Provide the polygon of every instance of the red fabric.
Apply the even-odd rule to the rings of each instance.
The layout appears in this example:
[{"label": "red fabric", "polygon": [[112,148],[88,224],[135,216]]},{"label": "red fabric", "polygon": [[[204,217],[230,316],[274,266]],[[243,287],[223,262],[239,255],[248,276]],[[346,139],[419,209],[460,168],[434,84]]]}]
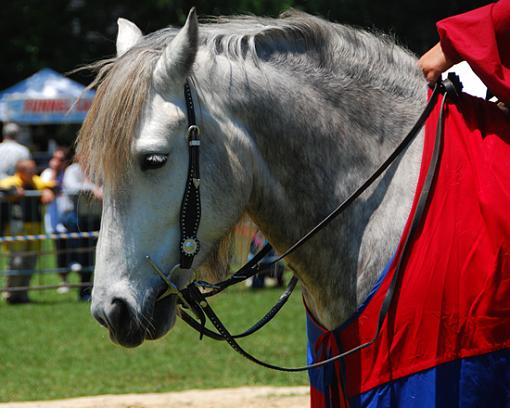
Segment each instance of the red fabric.
[{"label": "red fabric", "polygon": [[502,100],[508,103],[510,102],[510,0],[500,0],[500,1],[463,14],[444,19],[437,23],[442,49],[449,58],[456,62],[463,60],[467,61],[473,70],[491,91]]},{"label": "red fabric", "polygon": [[[420,227],[411,245],[409,256],[402,273],[398,290],[379,337],[375,344],[346,358],[345,366],[348,395],[357,395],[376,386],[454,360],[510,348],[510,123],[495,105],[470,96],[463,96],[457,106],[447,102],[444,144],[436,177]],[[381,286],[360,316],[334,336],[339,336],[343,350],[348,350],[373,338],[380,307],[395,268],[394,263],[390,268]],[[427,122],[422,165],[417,191],[421,190],[434,143],[439,103]],[[394,259],[398,259],[402,250],[401,243]],[[417,197],[410,213],[414,215]],[[403,236],[408,233],[409,222]]]}]

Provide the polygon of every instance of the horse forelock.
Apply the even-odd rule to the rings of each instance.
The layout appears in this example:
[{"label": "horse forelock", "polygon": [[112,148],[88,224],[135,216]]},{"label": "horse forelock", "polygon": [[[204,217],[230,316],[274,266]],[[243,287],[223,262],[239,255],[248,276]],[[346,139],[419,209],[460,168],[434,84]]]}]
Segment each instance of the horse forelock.
[{"label": "horse forelock", "polygon": [[131,148],[139,123],[142,112],[150,91],[154,66],[158,53],[145,49],[137,48],[117,59],[104,60],[88,66],[99,72],[90,87],[97,87],[96,95],[78,135],[77,142],[77,153],[87,175],[96,182],[106,181],[114,187],[119,185],[126,173],[126,169],[132,164]]}]

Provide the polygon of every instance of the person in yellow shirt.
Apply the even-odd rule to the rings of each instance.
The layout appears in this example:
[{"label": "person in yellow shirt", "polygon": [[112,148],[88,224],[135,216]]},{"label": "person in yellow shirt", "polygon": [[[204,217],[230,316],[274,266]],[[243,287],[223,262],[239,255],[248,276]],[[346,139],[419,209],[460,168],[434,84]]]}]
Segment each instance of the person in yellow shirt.
[{"label": "person in yellow shirt", "polygon": [[[17,162],[15,175],[0,180],[0,189],[16,191],[11,200],[10,221],[6,229],[7,235],[33,235],[42,233],[42,205],[47,204],[54,200],[55,195],[52,189],[55,183],[53,181],[45,182],[36,174],[36,163],[32,160],[21,160]],[[6,243],[7,250],[10,254],[9,265],[6,281],[6,289],[18,287],[28,288],[37,260],[37,254],[40,250],[40,241],[19,241]],[[28,289],[19,290],[6,292],[5,298],[9,304],[29,303]],[[39,191],[41,194],[30,195],[29,191]]]}]

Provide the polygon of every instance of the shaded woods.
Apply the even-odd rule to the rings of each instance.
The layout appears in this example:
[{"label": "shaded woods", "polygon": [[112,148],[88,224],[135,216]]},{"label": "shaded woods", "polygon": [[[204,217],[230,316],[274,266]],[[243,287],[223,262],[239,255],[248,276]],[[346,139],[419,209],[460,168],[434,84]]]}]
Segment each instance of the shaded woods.
[{"label": "shaded woods", "polygon": [[[438,0],[423,1],[419,0],[387,0],[381,1],[363,0],[147,0],[141,2],[137,0],[55,0],[51,1],[27,0],[10,0],[2,2],[0,21],[2,63],[0,67],[0,90],[25,78],[44,67],[50,67],[60,72],[67,72],[81,65],[106,57],[112,56],[117,28],[116,21],[118,17],[125,17],[135,22],[146,33],[171,25],[182,25],[191,6],[196,6],[200,16],[211,15],[250,14],[276,16],[285,9],[292,7],[338,22],[376,29],[395,36],[399,42],[418,54],[425,51],[437,41],[434,23],[441,18],[487,4],[488,0],[450,0],[446,2]],[[81,74],[72,76],[81,83],[88,83],[90,79]]]}]

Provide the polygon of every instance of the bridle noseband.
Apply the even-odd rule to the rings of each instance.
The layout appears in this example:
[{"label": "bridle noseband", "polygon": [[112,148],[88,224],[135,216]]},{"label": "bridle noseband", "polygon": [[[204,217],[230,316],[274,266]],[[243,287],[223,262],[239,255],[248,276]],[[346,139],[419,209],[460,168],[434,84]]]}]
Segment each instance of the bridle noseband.
[{"label": "bridle noseband", "polygon": [[[213,284],[195,279],[183,289],[179,289],[171,280],[172,272],[177,269],[191,269],[193,260],[201,248],[197,236],[201,214],[199,160],[200,130],[196,123],[194,107],[190,84],[186,81],[184,90],[188,119],[188,129],[186,137],[188,143],[189,161],[186,185],[180,211],[180,263],[167,275],[147,256],[147,260],[156,273],[161,276],[168,287],[158,300],[169,295],[177,295],[180,307],[178,314],[183,320],[200,333],[201,339],[204,335],[213,339],[227,341],[230,346],[244,357],[258,364],[271,369],[290,372],[303,371],[320,367],[345,357],[367,347],[375,342],[392,302],[402,267],[407,255],[409,245],[422,217],[438,164],[443,136],[443,109],[447,96],[455,98],[462,89],[462,85],[455,74],[449,74],[448,79],[437,83],[424,110],[413,127],[393,152],[367,180],[345,200],[318,224],[271,263],[262,266],[261,262],[271,249],[270,243],[266,245],[252,259],[226,280]],[[443,94],[434,148],[423,187],[420,194],[414,216],[399,259],[379,313],[379,318],[373,339],[352,349],[319,362],[301,367],[280,367],[260,360],[248,353],[236,342],[237,338],[248,336],[261,328],[270,321],[285,304],[296,285],[297,279],[294,275],[287,288],[278,301],[256,324],[241,334],[231,335],[208,303],[207,298],[218,294],[230,286],[246,280],[266,268],[270,268],[300,247],[352,204],[394,161],[418,134],[436,103],[440,94]],[[217,331],[210,330],[205,325],[208,317]],[[189,309],[195,316],[196,320],[183,309]]]}]

